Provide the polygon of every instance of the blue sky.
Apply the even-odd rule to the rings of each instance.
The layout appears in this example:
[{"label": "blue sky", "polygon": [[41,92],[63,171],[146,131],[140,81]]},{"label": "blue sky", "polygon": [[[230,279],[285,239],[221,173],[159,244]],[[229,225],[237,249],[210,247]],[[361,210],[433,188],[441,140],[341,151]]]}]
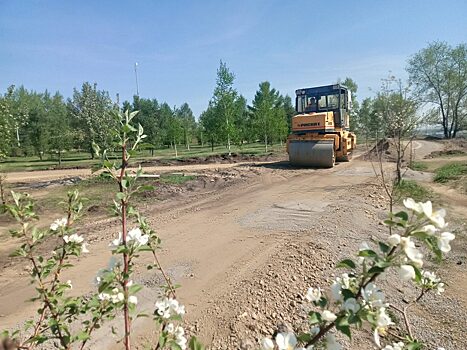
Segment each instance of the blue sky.
[{"label": "blue sky", "polygon": [[339,78],[352,77],[359,86],[359,98],[370,96],[379,88],[381,79],[390,71],[398,77],[407,78],[404,69],[408,57],[435,40],[442,40],[454,45],[467,41],[467,1],[463,0],[371,0],[269,1],[263,0],[237,1],[86,1],[26,1],[0,0],[0,89],[3,93],[10,84],[23,85],[29,89],[59,91],[67,97],[71,96],[74,87],[80,87],[84,81],[96,82],[99,88],[107,90],[114,96],[119,92],[122,100],[131,99],[135,91],[134,63],[138,61],[139,95],[178,105],[187,101],[197,115],[205,109],[213,91],[219,59],[224,60],[236,75],[235,87],[251,102],[259,82],[266,80],[283,93],[293,95],[296,88],[333,83]]}]

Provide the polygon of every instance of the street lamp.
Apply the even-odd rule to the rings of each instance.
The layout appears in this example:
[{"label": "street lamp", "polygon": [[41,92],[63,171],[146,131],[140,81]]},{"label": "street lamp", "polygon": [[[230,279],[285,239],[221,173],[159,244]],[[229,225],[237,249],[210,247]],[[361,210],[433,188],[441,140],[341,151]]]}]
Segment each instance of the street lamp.
[{"label": "street lamp", "polygon": [[139,89],[138,84],[137,69],[138,64],[136,61],[134,67],[135,72],[136,88],[136,94],[139,98]]}]

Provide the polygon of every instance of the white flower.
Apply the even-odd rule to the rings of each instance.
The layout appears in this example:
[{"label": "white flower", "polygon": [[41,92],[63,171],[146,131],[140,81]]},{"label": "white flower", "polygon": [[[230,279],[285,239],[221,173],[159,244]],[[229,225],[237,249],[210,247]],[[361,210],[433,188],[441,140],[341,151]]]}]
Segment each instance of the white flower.
[{"label": "white flower", "polygon": [[[112,303],[114,303],[115,304],[120,302],[124,300],[124,294],[122,292],[118,292],[118,293],[111,295],[111,299]],[[114,291],[113,291],[114,293],[116,292]]]},{"label": "white flower", "polygon": [[309,334],[313,337],[317,335],[320,331],[320,327],[319,326],[315,326],[311,328],[309,333],[311,333]]},{"label": "white flower", "polygon": [[444,283],[441,282],[437,284],[436,291],[438,295],[444,292],[445,291],[444,287]]},{"label": "white flower", "polygon": [[324,310],[322,313],[322,319],[328,322],[332,322],[336,320],[337,316],[335,314],[328,310]]},{"label": "white flower", "polygon": [[341,293],[342,285],[338,282],[336,281],[335,280],[331,286],[331,295],[334,301],[338,301],[343,299],[342,292]]},{"label": "white flower", "polygon": [[135,228],[135,229],[130,230],[127,235],[127,242],[133,242],[137,246],[145,245],[148,243],[149,237],[148,235],[143,235],[141,230],[139,228]]},{"label": "white flower", "polygon": [[403,350],[404,346],[405,346],[403,342],[397,342],[399,343],[394,343],[391,345],[387,345],[381,350]]},{"label": "white flower", "polygon": [[342,348],[342,347],[336,340],[334,335],[332,334],[328,334],[326,337],[325,343],[326,345],[326,349],[331,350],[341,350]]},{"label": "white flower", "polygon": [[98,299],[102,301],[106,300],[110,300],[111,296],[109,294],[105,293],[101,293],[98,295]]},{"label": "white flower", "polygon": [[71,280],[68,280],[66,283],[67,286],[71,289],[72,289],[72,285]]},{"label": "white flower", "polygon": [[175,339],[175,341],[180,348],[182,349],[186,349],[187,340],[185,336],[183,335],[185,334],[184,329],[180,326],[176,326],[175,328],[174,324],[170,323],[166,326],[165,330],[170,334],[174,335]]},{"label": "white flower", "polygon": [[366,303],[371,307],[381,307],[385,306],[384,300],[385,298],[384,294],[379,288],[378,289],[374,283],[369,283],[362,291],[362,296]]},{"label": "white flower", "polygon": [[89,250],[87,248],[87,243],[83,243],[81,246],[81,252],[84,253],[89,253]]},{"label": "white flower", "polygon": [[403,199],[403,203],[406,208],[414,211],[420,214],[423,212],[423,209],[420,203],[415,202],[412,198],[408,198],[404,200]]},{"label": "white flower", "polygon": [[449,252],[451,250],[450,241],[454,240],[455,239],[455,235],[450,232],[442,232],[438,237],[437,245],[440,250],[445,253]]},{"label": "white flower", "polygon": [[97,286],[101,285],[102,279],[103,270],[99,270],[93,281],[93,284]]},{"label": "white flower", "polygon": [[320,300],[321,298],[321,292],[319,287],[317,288],[309,288],[306,294],[306,299],[310,302],[315,302]]},{"label": "white flower", "polygon": [[413,266],[409,265],[401,265],[399,272],[400,276],[402,280],[407,281],[414,279],[416,276],[415,270],[414,270]]},{"label": "white flower", "polygon": [[138,302],[138,300],[136,296],[132,295],[133,296],[129,296],[128,301],[128,303],[136,305]]},{"label": "white flower", "polygon": [[79,244],[83,242],[84,240],[84,238],[83,237],[78,235],[79,234],[73,234],[69,236],[68,235],[64,235],[63,238],[64,242],[67,243],[74,243]]},{"label": "white flower", "polygon": [[[126,237],[126,241],[127,245],[140,246],[145,245],[147,244],[149,240],[149,236],[145,234],[143,234],[141,230],[138,228],[136,228],[129,231],[128,232]],[[120,246],[123,245],[123,236],[121,232],[119,232],[119,237],[111,241],[112,242],[108,245],[110,246],[112,250],[116,249]]]},{"label": "white flower", "polygon": [[345,273],[340,276],[342,277],[337,277],[331,286],[331,294],[334,301],[343,301],[342,291],[340,290],[344,289],[347,289],[353,291],[351,292],[356,292],[357,282],[356,278],[355,277],[351,277],[346,273]]},{"label": "white flower", "polygon": [[421,206],[423,210],[424,215],[437,227],[441,229],[447,226],[444,219],[446,212],[444,209],[440,209],[434,212],[433,211],[432,205],[431,201],[428,201],[424,203],[420,203]]},{"label": "white flower", "polygon": [[427,234],[431,236],[435,234],[437,230],[437,228],[433,225],[429,224],[431,225],[428,225],[424,226],[422,230],[427,233]]},{"label": "white flower", "polygon": [[423,255],[415,246],[414,242],[412,241],[411,241],[410,237],[402,237],[401,240],[401,244],[404,251],[408,259],[410,259],[415,265],[416,266],[420,268],[423,264]]},{"label": "white flower", "polygon": [[376,321],[376,326],[380,329],[384,329],[388,327],[389,325],[393,324],[389,316],[386,312],[386,308],[382,307],[378,309]]},{"label": "white flower", "polygon": [[401,241],[401,238],[399,234],[393,234],[388,238],[388,242],[391,247],[397,246]]},{"label": "white flower", "polygon": [[291,332],[287,332],[289,333],[279,333],[277,334],[275,339],[278,346],[279,350],[294,350],[296,343],[297,345],[297,340],[295,334]]},{"label": "white flower", "polygon": [[272,350],[274,349],[274,345],[273,341],[269,338],[263,338],[261,345],[263,350]]},{"label": "white flower", "polygon": [[112,248],[112,250],[116,249],[121,245],[123,244],[122,235],[122,234],[120,231],[119,234],[118,238],[115,239],[111,241],[110,245],[108,246]]},{"label": "white flower", "polygon": [[430,218],[432,215],[433,214],[432,205],[431,201],[426,201],[428,202],[422,203],[423,202],[418,203],[421,207],[425,216],[428,218]]},{"label": "white flower", "polygon": [[50,226],[50,230],[55,231],[62,227],[65,227],[67,224],[67,218],[62,218],[54,221]]},{"label": "white flower", "polygon": [[357,313],[360,309],[360,305],[355,298],[350,298],[346,300],[343,305],[343,309],[347,311],[351,311],[353,313]]},{"label": "white flower", "polygon": [[173,334],[175,330],[175,327],[173,323],[169,323],[166,327],[165,329],[168,333]]},{"label": "white flower", "polygon": [[359,251],[370,250],[371,250],[371,249],[368,243],[364,241],[364,242],[361,243],[359,247]]},{"label": "white flower", "polygon": [[178,301],[172,298],[169,298],[165,297],[165,298],[156,302],[155,305],[157,314],[163,318],[167,319],[171,317],[173,315],[184,315],[185,313],[185,308],[182,304],[181,306]]}]

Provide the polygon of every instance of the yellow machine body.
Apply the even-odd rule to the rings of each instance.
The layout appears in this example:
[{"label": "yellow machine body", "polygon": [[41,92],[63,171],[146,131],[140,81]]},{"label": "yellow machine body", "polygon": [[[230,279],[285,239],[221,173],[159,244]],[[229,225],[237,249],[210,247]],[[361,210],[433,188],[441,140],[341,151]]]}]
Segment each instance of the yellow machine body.
[{"label": "yellow machine body", "polygon": [[299,166],[326,167],[333,167],[336,161],[349,161],[352,152],[356,147],[356,135],[349,131],[350,95],[346,88],[341,85],[332,85],[330,86],[297,90],[297,98],[296,109],[299,114],[292,118],[291,131],[287,141],[287,150],[290,162],[294,165]]}]

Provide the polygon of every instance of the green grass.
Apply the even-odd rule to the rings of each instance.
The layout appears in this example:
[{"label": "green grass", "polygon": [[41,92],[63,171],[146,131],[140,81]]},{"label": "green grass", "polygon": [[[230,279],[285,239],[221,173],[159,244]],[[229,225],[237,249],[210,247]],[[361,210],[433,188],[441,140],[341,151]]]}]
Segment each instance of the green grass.
[{"label": "green grass", "polygon": [[175,185],[181,185],[189,181],[196,179],[196,176],[192,175],[174,174],[162,174],[159,180],[160,183]]},{"label": "green grass", "polygon": [[413,163],[409,165],[410,169],[418,171],[424,171],[428,170],[428,166],[425,163],[421,162],[411,162]]},{"label": "green grass", "polygon": [[434,181],[440,183],[446,183],[452,180],[456,180],[463,176],[463,175],[467,175],[467,163],[451,163],[443,166],[435,170]]},{"label": "green grass", "polygon": [[399,201],[409,197],[414,199],[416,201],[425,201],[433,198],[433,193],[428,189],[415,181],[411,180],[402,180],[400,184],[396,185],[395,192],[395,197],[399,199]]},{"label": "green grass", "polygon": [[[63,154],[61,167],[58,164],[58,159],[56,155],[45,155],[41,161],[38,156],[16,157],[10,157],[0,162],[0,172],[42,170],[60,168],[64,169],[80,167],[81,168],[90,168],[100,162],[96,159],[92,159],[89,153],[79,152],[67,152]],[[184,145],[178,145],[178,157],[175,157],[175,153],[174,149],[169,147],[157,149],[152,152],[149,150],[140,150],[133,159],[133,163],[138,161],[167,160],[181,159],[195,157],[205,157],[227,153],[227,148],[222,145],[215,146],[213,151],[210,146],[192,145],[188,151]],[[241,146],[233,145],[231,150],[233,153],[255,155],[260,156],[266,154],[264,144],[258,143],[246,144]],[[267,153],[276,152],[285,152],[285,145],[277,145],[269,146]],[[108,157],[119,156],[110,152]]]}]

